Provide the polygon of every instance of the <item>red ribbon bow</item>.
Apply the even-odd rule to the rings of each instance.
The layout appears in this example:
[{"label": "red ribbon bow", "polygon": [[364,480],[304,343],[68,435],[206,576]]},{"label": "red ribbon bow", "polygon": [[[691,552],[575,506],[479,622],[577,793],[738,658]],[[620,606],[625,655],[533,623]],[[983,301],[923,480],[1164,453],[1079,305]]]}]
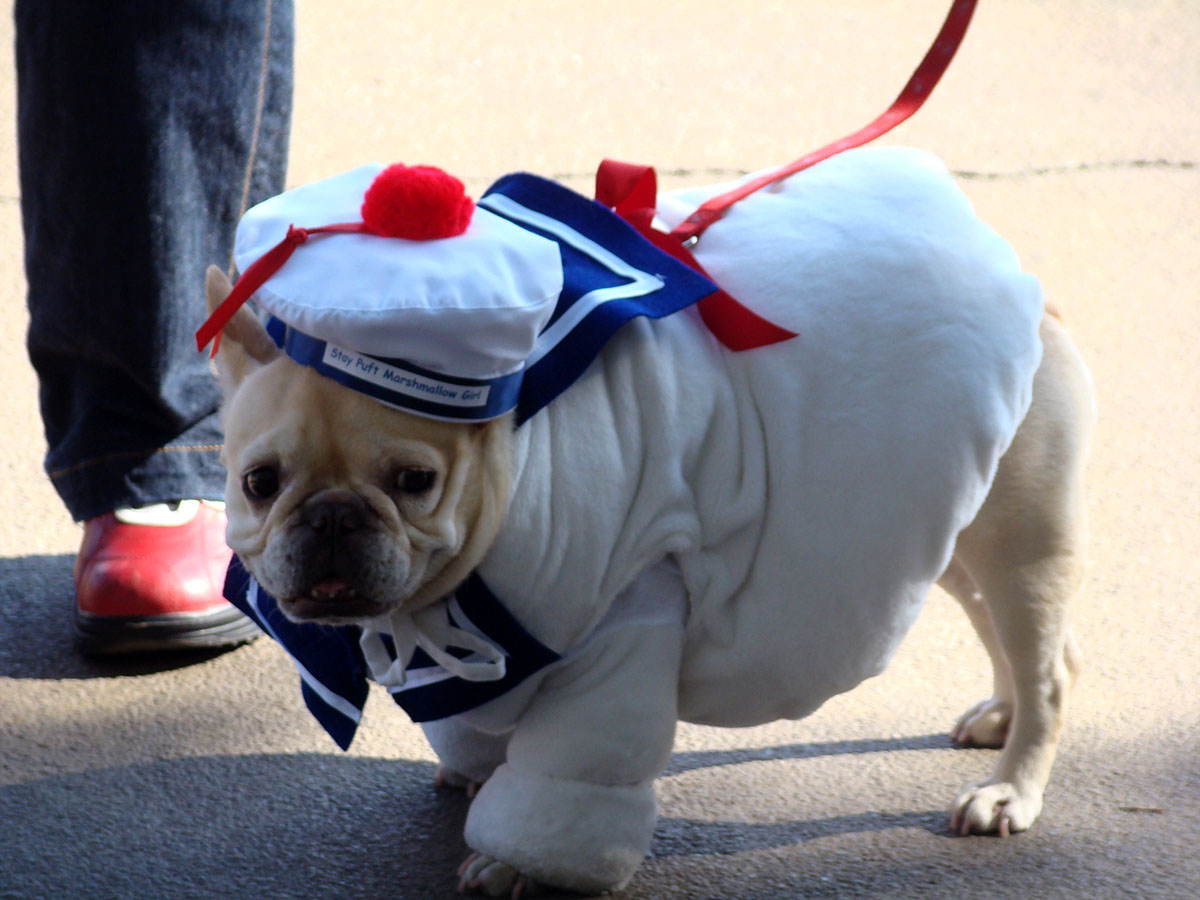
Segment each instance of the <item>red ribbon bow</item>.
[{"label": "red ribbon bow", "polygon": [[[712,280],[682,242],[675,237],[652,227],[656,206],[656,174],[653,167],[605,159],[601,164],[596,175],[596,199],[613,210],[655,246]],[[795,337],[795,333],[780,327],[753,312],[719,288],[697,302],[697,308],[705,324],[718,340],[730,350],[737,351],[770,345]]]}]

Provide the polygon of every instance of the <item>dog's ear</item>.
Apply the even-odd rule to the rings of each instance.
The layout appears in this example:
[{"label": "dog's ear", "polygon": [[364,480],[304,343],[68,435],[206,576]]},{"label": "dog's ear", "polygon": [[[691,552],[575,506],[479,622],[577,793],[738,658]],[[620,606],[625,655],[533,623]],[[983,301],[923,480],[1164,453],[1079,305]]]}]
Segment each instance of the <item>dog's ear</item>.
[{"label": "dog's ear", "polygon": [[[224,327],[215,359],[219,380],[227,398],[253,369],[274,359],[280,352],[264,327],[249,309],[241,307]],[[207,304],[210,315],[225,299],[233,288],[230,280],[218,266],[210,265],[206,272],[206,288]]]}]

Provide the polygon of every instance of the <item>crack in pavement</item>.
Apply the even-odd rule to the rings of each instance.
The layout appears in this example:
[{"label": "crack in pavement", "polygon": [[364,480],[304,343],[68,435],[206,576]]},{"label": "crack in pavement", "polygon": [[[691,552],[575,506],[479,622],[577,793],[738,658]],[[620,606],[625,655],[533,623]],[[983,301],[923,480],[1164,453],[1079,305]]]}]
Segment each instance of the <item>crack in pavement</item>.
[{"label": "crack in pavement", "polygon": [[[1197,169],[1200,163],[1193,160],[1175,160],[1160,158],[1137,158],[1133,159],[1068,163],[1034,166],[1005,171],[987,171],[960,169],[950,170],[953,176],[967,180],[988,180],[1011,179],[1104,171],[1151,169],[1185,171]],[[736,178],[750,174],[754,170],[716,167],[685,168],[661,168],[657,170],[660,177],[689,178],[699,176],[721,179]],[[559,172],[548,177],[561,181],[591,179],[595,173]]]},{"label": "crack in pavement", "polygon": [[1069,174],[1102,171],[1147,169],[1190,170],[1197,168],[1197,162],[1190,160],[1171,160],[1159,158],[1157,159],[1138,159],[1083,162],[1032,167],[1000,172],[985,172],[970,170],[952,170],[952,174],[957,177],[969,180],[993,180],[1009,178],[1038,177],[1048,175]]},{"label": "crack in pavement", "polygon": [[[1068,163],[1028,167],[1005,171],[986,171],[959,169],[950,169],[951,175],[964,180],[999,180],[1106,171],[1150,169],[1163,170],[1189,171],[1200,167],[1200,162],[1192,160],[1148,159],[1134,159]],[[661,177],[689,178],[699,176],[722,179],[737,178],[750,174],[752,169],[709,167],[705,168],[674,168],[657,170]],[[558,181],[576,181],[594,179],[594,173],[558,172],[546,177]],[[19,203],[19,195],[0,195],[0,204]],[[473,182],[489,181],[488,176],[476,176],[462,179]]]}]

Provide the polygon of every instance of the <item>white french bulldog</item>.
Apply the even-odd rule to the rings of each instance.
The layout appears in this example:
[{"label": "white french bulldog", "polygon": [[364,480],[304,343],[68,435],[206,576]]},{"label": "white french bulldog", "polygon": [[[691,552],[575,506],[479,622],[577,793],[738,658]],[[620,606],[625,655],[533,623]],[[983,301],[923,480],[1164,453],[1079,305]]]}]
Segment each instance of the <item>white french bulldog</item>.
[{"label": "white french bulldog", "polygon": [[[749,307],[800,337],[741,354],[723,349],[692,310],[627,323],[577,382],[518,429],[510,415],[480,423],[438,421],[386,406],[287,358],[251,312],[241,309],[225,328],[216,363],[223,390],[229,543],[258,583],[294,622],[357,623],[401,641],[401,633],[477,572],[524,628],[562,657],[508,693],[467,712],[424,723],[444,782],[479,787],[467,819],[462,887],[513,895],[539,884],[595,893],[625,885],[648,849],[656,811],[652,783],[668,761],[676,720],[738,726],[805,714],[883,668],[935,580],[962,603],[992,659],[995,693],[965,712],[952,731],[958,743],[1003,748],[992,774],[953,799],[950,823],[963,834],[1023,831],[1038,817],[1079,659],[1067,622],[1067,605],[1082,583],[1085,550],[1084,462],[1093,419],[1090,378],[1068,337],[1009,248],[977,219],[940,164],[907,150],[867,150],[843,154],[739,203],[701,238],[694,253],[716,282]],[[659,214],[670,228],[718,187],[662,197]],[[210,311],[226,298],[230,282],[214,267],[207,276]]]}]

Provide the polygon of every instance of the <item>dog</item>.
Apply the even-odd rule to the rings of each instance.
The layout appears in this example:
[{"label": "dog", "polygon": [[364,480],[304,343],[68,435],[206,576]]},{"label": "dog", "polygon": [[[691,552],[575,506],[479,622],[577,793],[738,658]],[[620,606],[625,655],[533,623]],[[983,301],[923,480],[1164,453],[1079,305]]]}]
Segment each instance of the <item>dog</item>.
[{"label": "dog", "polygon": [[[992,661],[994,694],[964,712],[951,734],[962,745],[1003,748],[991,774],[952,799],[949,825],[959,833],[1018,833],[1038,818],[1080,657],[1066,613],[1083,580],[1086,538],[1084,470],[1094,415],[1090,376],[1063,326],[1005,244],[978,221],[939,163],[906,150],[846,152],[740,203],[700,239],[694,254],[716,282],[756,312],[795,330],[797,339],[737,355],[719,347],[693,310],[625,323],[575,383],[518,429],[511,413],[483,421],[445,421],[394,408],[293,360],[247,308],[230,318],[214,361],[222,390],[229,545],[290,622],[359,626],[415,646],[456,667],[446,645],[475,650],[480,670],[460,673],[467,680],[487,677],[487,643],[442,607],[475,572],[555,659],[535,675],[471,711],[422,722],[441,763],[437,779],[472,791],[461,886],[499,896],[543,885],[593,893],[627,884],[648,848],[655,816],[652,780],[667,764],[676,720],[737,726],[808,714],[825,699],[880,671],[935,581],[961,603]],[[663,197],[658,213],[669,228],[720,188],[690,189]],[[215,266],[206,276],[209,312],[225,301],[232,285]],[[363,646],[376,679],[395,685],[396,661],[375,657]]]}]

